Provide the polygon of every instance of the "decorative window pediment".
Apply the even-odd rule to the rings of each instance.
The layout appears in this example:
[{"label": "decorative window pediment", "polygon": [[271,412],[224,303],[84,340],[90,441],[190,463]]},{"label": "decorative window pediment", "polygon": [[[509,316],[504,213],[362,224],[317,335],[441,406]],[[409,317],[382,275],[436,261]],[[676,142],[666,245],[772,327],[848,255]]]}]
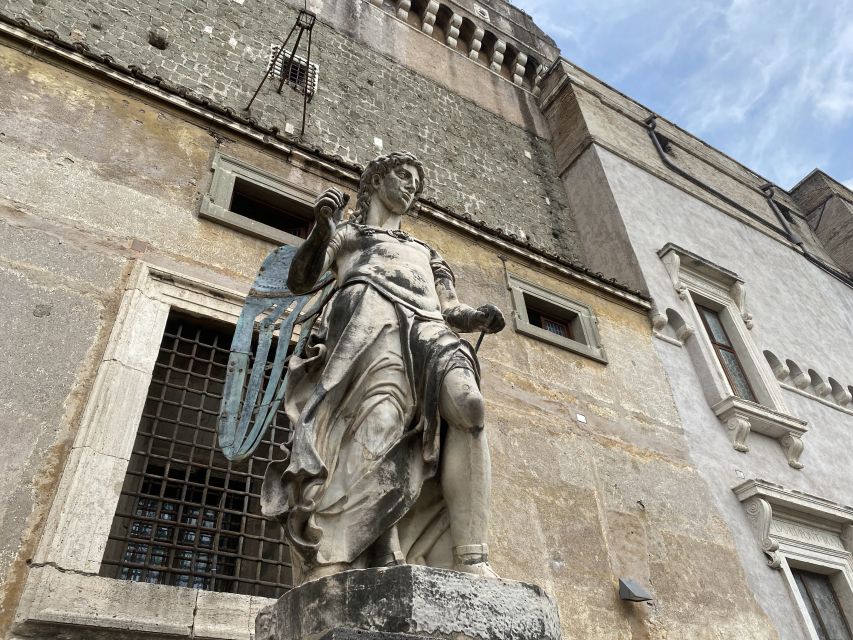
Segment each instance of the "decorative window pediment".
[{"label": "decorative window pediment", "polygon": [[[734,272],[668,242],[658,253],[679,297],[687,305],[684,324],[691,331],[682,331],[685,344],[699,376],[708,404],[730,432],[733,446],[739,452],[749,451],[748,436],[752,431],[778,440],[791,467],[799,469],[803,466],[799,459],[803,447],[802,436],[807,430],[807,422],[789,415],[776,379],[762,353],[754,343],[749,331],[753,325],[753,319],[746,307],[746,290],[743,279]],[[663,314],[658,314],[662,326],[656,329],[660,333],[666,325]],[[670,314],[668,309],[666,320],[671,322]]]},{"label": "decorative window pediment", "polygon": [[793,490],[761,479],[751,479],[733,488],[734,492],[745,508],[762,551],[769,557],[768,564],[773,568],[780,568],[783,555],[794,554],[812,556],[818,559],[828,556],[847,562],[852,558],[850,550],[853,540],[853,509],[811,494]]},{"label": "decorative window pediment", "polygon": [[853,619],[853,519],[853,508],[807,493],[791,489],[760,479],[751,479],[732,489],[745,508],[760,549],[768,556],[768,566],[780,571],[788,587],[791,598],[802,615],[805,636],[813,640],[828,638],[839,640],[852,637],[848,620]]}]

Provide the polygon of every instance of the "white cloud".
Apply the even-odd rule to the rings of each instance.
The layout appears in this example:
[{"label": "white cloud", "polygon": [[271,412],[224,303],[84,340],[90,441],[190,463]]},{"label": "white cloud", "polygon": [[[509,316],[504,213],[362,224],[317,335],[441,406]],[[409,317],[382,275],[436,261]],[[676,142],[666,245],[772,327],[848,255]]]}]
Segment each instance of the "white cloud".
[{"label": "white cloud", "polygon": [[565,56],[782,186],[791,186],[816,166],[848,177],[853,171],[853,87],[853,0],[573,0],[516,0],[546,32],[555,37]]}]

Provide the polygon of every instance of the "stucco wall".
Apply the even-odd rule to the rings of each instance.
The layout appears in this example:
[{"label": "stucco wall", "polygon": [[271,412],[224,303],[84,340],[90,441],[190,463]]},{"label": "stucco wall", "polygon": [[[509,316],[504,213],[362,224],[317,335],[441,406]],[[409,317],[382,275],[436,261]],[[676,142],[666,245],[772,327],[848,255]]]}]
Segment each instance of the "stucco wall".
[{"label": "stucco wall", "polygon": [[[755,317],[751,336],[760,350],[766,350],[847,385],[853,385],[853,296],[850,289],[807,262],[786,245],[753,230],[608,151],[591,146],[565,179],[571,191],[574,181],[587,179],[581,167],[597,164],[604,174],[647,286],[659,308],[674,308],[689,318],[688,309],[675,292],[672,281],[656,251],[671,242],[740,275],[746,284],[748,310]],[[768,568],[741,506],[730,489],[745,478],[763,478],[795,490],[804,491],[843,504],[852,503],[853,455],[846,445],[853,423],[851,414],[787,390],[782,391],[791,414],[809,421],[810,430],[804,437],[803,470],[797,471],[788,466],[777,441],[758,434],[750,435],[748,454],[735,452],[726,429],[710,410],[688,350],[658,340],[654,342],[671,382],[693,462],[711,489],[716,508],[721,512],[733,534],[753,591],[782,638],[804,638],[798,613],[780,572]],[[579,222],[580,229],[602,224],[592,216]]]}]

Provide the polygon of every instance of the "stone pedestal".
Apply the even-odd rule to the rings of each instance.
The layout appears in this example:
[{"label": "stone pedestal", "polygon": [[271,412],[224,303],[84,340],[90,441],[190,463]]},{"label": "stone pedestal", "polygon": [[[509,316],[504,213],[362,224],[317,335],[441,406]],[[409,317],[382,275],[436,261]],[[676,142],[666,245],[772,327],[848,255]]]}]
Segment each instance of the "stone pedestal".
[{"label": "stone pedestal", "polygon": [[560,640],[559,612],[552,599],[539,587],[515,581],[485,578],[459,572],[413,565],[395,567],[349,571],[306,583],[289,591],[274,604],[261,610],[256,620],[256,640],[351,640],[357,637],[363,640],[414,640],[425,637],[446,640]]}]

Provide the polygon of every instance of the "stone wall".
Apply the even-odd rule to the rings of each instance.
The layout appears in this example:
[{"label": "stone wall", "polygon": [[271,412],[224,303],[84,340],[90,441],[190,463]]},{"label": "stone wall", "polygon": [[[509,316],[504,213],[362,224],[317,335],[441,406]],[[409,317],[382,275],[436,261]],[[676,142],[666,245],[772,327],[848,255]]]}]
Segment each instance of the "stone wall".
[{"label": "stone wall", "polygon": [[827,251],[841,268],[849,274],[853,276],[853,192],[819,170],[815,170],[792,190],[792,196],[805,214],[810,227],[825,245]]},{"label": "stone wall", "polygon": [[[767,614],[779,638],[795,640],[808,636],[784,571],[770,568],[743,506],[731,490],[745,479],[761,478],[790,490],[844,505],[851,503],[852,460],[847,443],[853,421],[849,397],[853,387],[853,289],[808,261],[782,234],[773,232],[716,196],[679,176],[661,161],[642,123],[649,111],[608,87],[566,66],[571,82],[546,106],[555,131],[563,132],[553,143],[584,244],[600,248],[590,256],[591,266],[608,265],[621,279],[651,294],[664,326],[675,316],[692,324],[693,332],[658,334],[654,344],[672,387],[689,449],[688,458],[708,485],[714,506],[732,535],[753,596]],[[702,370],[702,345],[710,345],[692,304],[709,304],[698,284],[699,294],[679,295],[677,277],[661,258],[661,249],[672,244],[704,259],[703,275],[711,282],[718,266],[742,278],[748,322],[740,313],[734,318],[754,347],[756,369],[760,367],[772,393],[781,398],[780,411],[808,422],[800,470],[790,467],[777,440],[755,432],[749,434],[748,452],[734,450],[730,428],[713,411],[714,381]],[[673,140],[672,162],[714,187],[721,194],[773,222],[773,215],[760,191],[761,178],[669,124],[662,132]],[[779,194],[781,202],[790,207],[810,251],[832,261],[800,213],[794,200],[819,206],[814,189],[803,188],[800,194]],[[793,373],[769,370],[767,353],[786,363]],[[717,368],[714,351],[706,350],[711,366]],[[795,365],[805,374],[794,385]],[[752,357],[739,348],[742,363]],[[826,382],[830,377],[837,381],[831,392]],[[544,94],[558,83],[551,77]],[[827,192],[825,196],[840,201],[841,196]],[[710,506],[693,501],[700,510]]]},{"label": "stone wall", "polygon": [[[1,629],[17,614],[18,621],[37,620],[65,637],[92,637],[92,626],[184,637],[248,638],[249,620],[263,599],[109,580],[58,561],[41,562],[35,553],[50,505],[132,266],[142,260],[244,292],[270,245],[196,217],[199,199],[210,178],[210,160],[216,149],[313,190],[335,183],[353,196],[352,184],[309,162],[198,121],[190,115],[5,46],[0,49],[0,71],[6,92],[0,95],[0,220],[7,228],[2,267],[12,306],[6,322],[15,329],[3,346],[22,366],[3,370],[0,389],[17,427],[14,453],[3,463],[10,473],[0,488],[4,516],[1,543],[5,598]],[[609,361],[607,366],[508,330],[486,339],[480,351],[494,469],[493,564],[502,575],[543,585],[560,603],[564,638],[690,637],[773,638],[763,614],[752,602],[729,534],[714,510],[704,480],[692,465],[665,374],[651,345],[645,306],[582,284],[531,258],[505,255],[486,235],[455,229],[425,215],[406,219],[404,227],[439,250],[455,270],[460,298],[473,306],[492,301],[512,317],[506,272],[592,307]],[[656,605],[622,603],[615,593],[619,577],[633,577],[652,587]],[[47,536],[60,558],[60,547],[77,546],[96,556],[98,539],[68,540]],[[80,506],[63,504],[61,494],[51,515]],[[103,492],[118,491],[115,483],[99,479]]]},{"label": "stone wall", "polygon": [[[532,243],[574,260],[583,258],[547,139],[548,133],[531,94],[472,60],[362,0],[320,4],[311,57],[320,66],[319,89],[309,105],[306,141],[361,165],[383,150],[406,149],[416,153],[426,164],[429,180],[425,196],[459,213],[467,213],[496,227],[510,225],[522,230]],[[271,44],[286,35],[296,16],[289,5],[271,0],[178,3],[147,0],[132,6],[119,2],[5,0],[0,6],[1,12],[57,32],[64,39],[83,42],[93,50],[109,54],[120,63],[131,64],[237,110],[244,108],[263,75]],[[252,115],[264,124],[300,131],[302,96],[286,87],[280,96],[268,81],[252,108]],[[167,46],[162,51],[148,43],[152,30],[162,34]]]}]

